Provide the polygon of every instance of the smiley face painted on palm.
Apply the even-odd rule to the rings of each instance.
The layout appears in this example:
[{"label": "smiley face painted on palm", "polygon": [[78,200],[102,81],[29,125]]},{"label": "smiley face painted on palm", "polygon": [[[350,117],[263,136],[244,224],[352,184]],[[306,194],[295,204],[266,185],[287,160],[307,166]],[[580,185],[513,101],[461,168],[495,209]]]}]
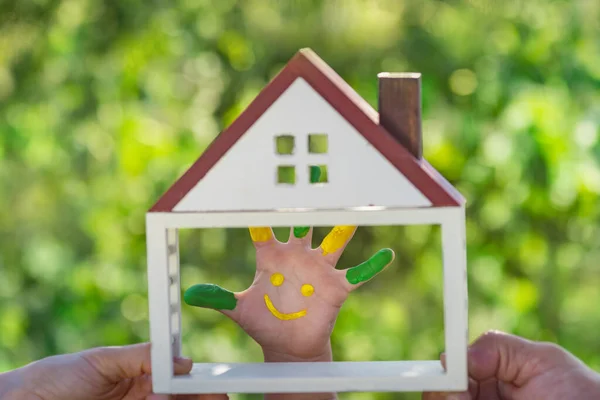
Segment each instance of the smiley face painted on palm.
[{"label": "smiley face painted on palm", "polygon": [[[305,356],[310,353],[310,349],[329,340],[338,313],[349,293],[380,272],[393,261],[394,253],[389,249],[380,250],[368,260],[357,266],[344,270],[335,268],[342,253],[354,234],[357,227],[336,225],[317,248],[312,248],[312,229],[308,227],[292,228],[288,242],[279,242],[268,227],[250,228],[250,235],[256,249],[256,273],[253,284],[243,292],[234,293],[212,284],[196,284],[185,291],[184,300],[189,305],[219,310],[237,323],[262,346],[273,350]],[[292,336],[294,349],[288,349]]]},{"label": "smiley face painted on palm", "polygon": [[[268,294],[265,294],[264,296],[266,308],[270,311],[272,315],[281,320],[292,320],[297,319],[303,317],[307,314],[307,310],[303,309],[299,311],[290,313],[283,313],[278,310],[273,304]],[[279,287],[283,285],[285,281],[284,275],[280,273],[273,273],[270,278],[271,284],[276,287]],[[303,296],[308,297],[312,296],[314,293],[314,287],[310,284],[305,284],[300,287],[300,291]]]}]

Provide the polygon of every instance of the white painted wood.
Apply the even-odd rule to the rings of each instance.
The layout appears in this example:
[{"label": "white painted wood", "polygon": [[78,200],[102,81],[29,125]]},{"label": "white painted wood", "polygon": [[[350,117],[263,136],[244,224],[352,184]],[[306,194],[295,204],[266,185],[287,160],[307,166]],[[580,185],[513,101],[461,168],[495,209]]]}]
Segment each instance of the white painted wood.
[{"label": "white painted wood", "polygon": [[189,393],[222,393],[225,389],[229,393],[263,393],[338,392],[361,391],[371,392],[396,391],[426,391],[457,390],[461,389],[445,374],[440,361],[401,361],[391,362],[274,363],[220,364],[195,364],[190,375],[172,378],[172,393],[182,394]]},{"label": "white painted wood", "polygon": [[[153,344],[152,357],[154,387],[156,393],[257,393],[325,391],[458,391],[467,389],[466,353],[467,349],[467,311],[465,212],[464,207],[430,208],[378,208],[372,207],[347,210],[315,211],[291,211],[184,213],[151,213],[147,214],[148,261],[151,339]],[[171,360],[175,350],[171,346],[170,338],[173,333],[180,342],[182,330],[170,318],[173,304],[180,313],[179,289],[175,305],[169,295],[170,279],[173,279],[173,258],[168,258],[167,248],[178,252],[177,246],[173,246],[173,232],[178,228],[191,228],[312,225],[317,226],[345,225],[350,224],[363,226],[394,225],[437,224],[442,226],[445,340],[447,363],[447,374],[438,361],[362,362],[345,363],[239,364],[196,364],[190,376],[173,377]],[[177,286],[180,278],[177,271]]]},{"label": "white painted wood", "polygon": [[446,213],[455,207],[425,208],[372,208],[345,210],[335,210],[319,211],[311,210],[248,212],[175,213],[152,213],[166,228],[215,228],[219,227],[232,228],[242,228],[250,226],[266,226],[281,227],[298,225],[307,226],[357,225],[361,226],[382,225],[402,225],[441,224]]},{"label": "white painted wood", "polygon": [[465,207],[458,207],[447,210],[442,227],[442,243],[444,278],[444,318],[446,365],[449,379],[463,390],[468,388],[467,359],[468,335],[468,301],[466,257]]},{"label": "white painted wood", "polygon": [[147,214],[146,221],[146,230],[148,277],[148,291],[149,305],[151,352],[153,390],[158,393],[168,393],[171,389],[170,385],[173,374],[173,351],[171,343],[172,328],[170,314],[168,263],[167,232],[159,218],[151,214]]},{"label": "white painted wood", "polygon": [[[323,209],[367,206],[371,205],[391,207],[425,207],[431,205],[430,201],[424,196],[326,101],[303,78],[298,78],[249,129],[244,135],[186,196],[177,205],[174,210],[180,212],[214,211],[267,210],[286,208],[316,208]],[[308,154],[308,135],[312,133],[324,133],[328,135],[328,154]],[[276,173],[278,165],[295,165],[298,180],[294,186],[276,184]],[[296,137],[294,155],[279,155],[275,153],[275,136],[291,134]],[[310,185],[308,167],[315,164],[324,164],[328,166],[329,182],[323,185]]]},{"label": "white painted wood", "polygon": [[172,350],[174,356],[180,356],[182,351],[181,334],[181,307],[180,274],[179,248],[178,241],[178,230],[170,227],[167,231],[168,260],[169,282],[169,295],[170,303],[172,334]]}]

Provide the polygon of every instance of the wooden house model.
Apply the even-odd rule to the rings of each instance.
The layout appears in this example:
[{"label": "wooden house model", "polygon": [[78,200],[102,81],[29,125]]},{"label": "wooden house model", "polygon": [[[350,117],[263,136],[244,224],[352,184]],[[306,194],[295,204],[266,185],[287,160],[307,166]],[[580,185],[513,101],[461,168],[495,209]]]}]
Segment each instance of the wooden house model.
[{"label": "wooden house model", "polygon": [[[230,393],[463,390],[467,389],[467,304],[465,218],[465,199],[422,156],[420,74],[379,73],[379,103],[377,112],[310,49],[300,50],[235,121],[219,135],[199,158],[147,213],[147,247],[153,383],[155,393]],[[416,224],[440,225],[442,233],[446,370],[438,360],[425,361],[353,362],[269,364],[263,363],[219,364],[196,364],[189,376],[173,376],[172,358],[181,352],[181,294],[179,268],[178,228],[236,228],[253,226],[412,225]],[[309,172],[312,165],[326,170],[326,182],[310,183]],[[282,150],[278,143],[282,138],[292,145]],[[321,143],[320,148],[310,148],[314,141]]]}]

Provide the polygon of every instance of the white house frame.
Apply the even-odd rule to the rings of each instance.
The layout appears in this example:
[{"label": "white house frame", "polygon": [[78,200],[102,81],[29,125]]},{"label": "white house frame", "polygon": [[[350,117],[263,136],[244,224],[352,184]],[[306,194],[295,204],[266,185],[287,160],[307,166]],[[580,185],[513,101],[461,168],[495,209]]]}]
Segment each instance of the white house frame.
[{"label": "white house frame", "polygon": [[[382,105],[386,102],[380,98],[381,124],[377,114],[310,50],[302,50],[294,58],[232,125],[217,138],[205,153],[147,214],[148,275],[153,388],[156,393],[271,393],[373,391],[443,391],[467,389],[467,308],[465,213],[464,199],[420,155],[420,143],[404,142],[392,126],[384,126]],[[181,293],[179,263],[178,228],[223,228],[355,225],[359,226],[420,225],[440,225],[442,236],[446,370],[438,360],[416,361],[302,363],[196,363],[190,375],[174,376],[172,358],[181,354]],[[293,159],[300,166],[327,164],[330,178],[327,184],[311,188],[306,167],[297,168],[296,185],[279,185],[274,178],[275,167],[289,159],[272,151],[272,137],[287,133],[307,134],[328,133],[330,155],[312,154],[299,148]],[[343,154],[359,155],[363,162],[357,169],[355,160]],[[403,113],[400,119],[412,118],[410,114]],[[316,113],[320,118],[305,118]],[[400,80],[414,76],[396,76]],[[413,117],[421,118],[418,111]]]}]

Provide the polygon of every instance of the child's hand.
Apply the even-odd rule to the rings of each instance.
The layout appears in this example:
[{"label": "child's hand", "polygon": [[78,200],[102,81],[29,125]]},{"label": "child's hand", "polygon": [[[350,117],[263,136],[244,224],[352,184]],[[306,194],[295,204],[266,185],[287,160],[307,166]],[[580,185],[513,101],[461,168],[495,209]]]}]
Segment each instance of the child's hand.
[{"label": "child's hand", "polygon": [[184,299],[188,305],[217,309],[234,320],[252,337],[257,341],[270,360],[306,361],[323,359],[330,350],[329,340],[339,311],[349,293],[374,276],[392,262],[395,253],[389,249],[380,250],[367,261],[355,267],[345,270],[335,270],[336,264],[356,229],[352,226],[337,226],[326,237],[319,248],[313,250],[311,245],[312,231],[309,227],[293,227],[288,243],[280,243],[274,236],[270,227],[250,228],[250,233],[256,248],[257,267],[254,282],[247,290],[235,294],[215,285],[203,284],[194,285],[185,291]]}]

